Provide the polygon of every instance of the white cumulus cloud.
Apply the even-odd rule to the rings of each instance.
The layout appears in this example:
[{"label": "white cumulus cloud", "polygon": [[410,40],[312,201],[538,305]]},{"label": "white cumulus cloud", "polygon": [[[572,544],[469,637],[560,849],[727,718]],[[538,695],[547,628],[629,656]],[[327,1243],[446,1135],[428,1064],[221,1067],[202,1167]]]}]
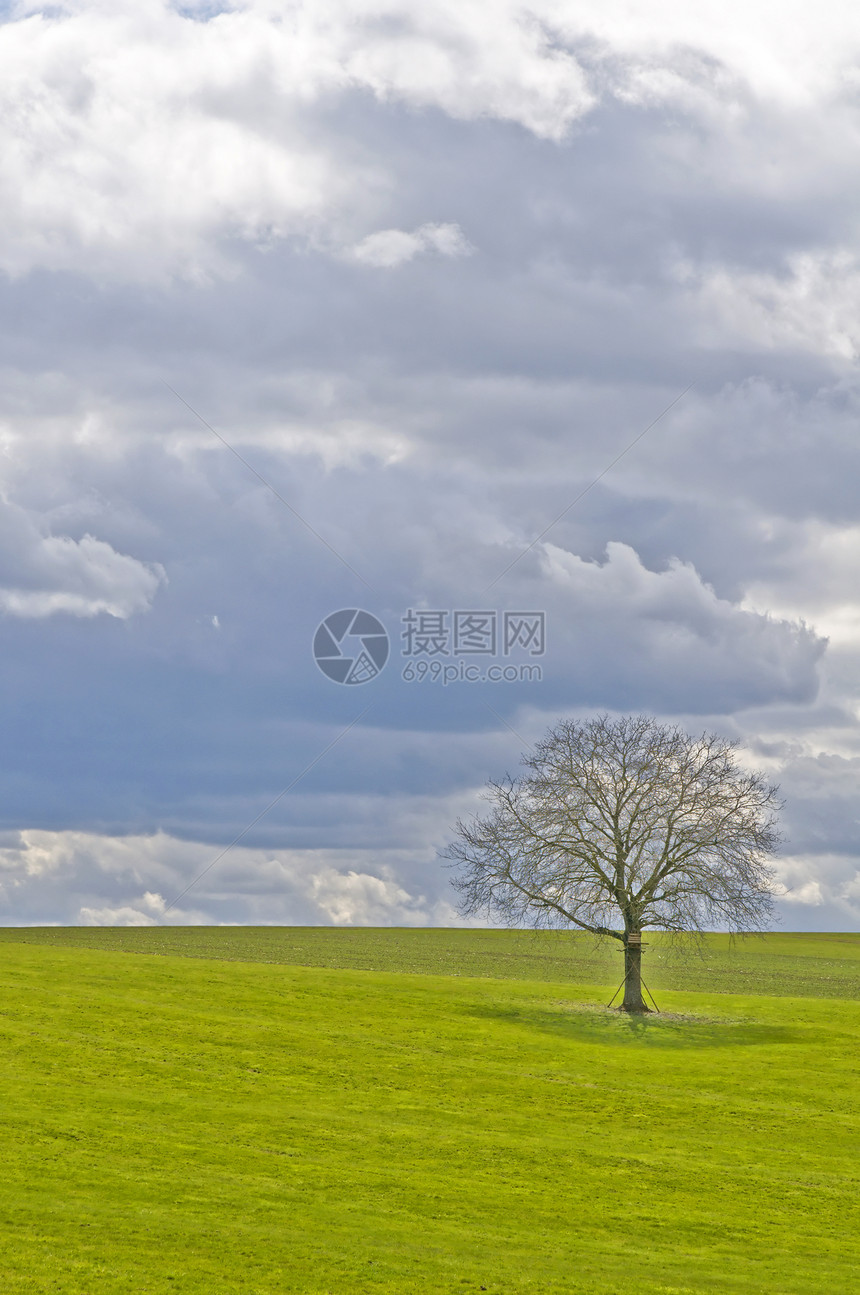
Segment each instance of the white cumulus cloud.
[{"label": "white cumulus cloud", "polygon": [[434,252],[447,257],[467,256],[473,249],[457,224],[449,223],[433,224],[428,222],[411,232],[395,229],[380,230],[367,236],[353,248],[353,256],[359,261],[374,267],[393,268],[406,263],[425,252]]},{"label": "white cumulus cloud", "polygon": [[688,689],[702,698],[733,695],[735,705],[763,696],[810,700],[819,688],[816,669],[827,643],[803,624],[755,612],[719,597],[691,564],[673,558],[663,571],[650,571],[631,546],[618,542],[608,543],[605,562],[588,561],[548,543],[544,549],[544,567],[551,580],[566,592],[565,607],[574,627],[569,636],[570,650],[576,652],[595,674],[622,676],[625,672],[643,683],[647,677],[661,686],[685,680]]},{"label": "white cumulus cloud", "polygon": [[159,563],[148,563],[118,552],[107,542],[85,533],[78,541],[68,536],[41,534],[36,520],[23,509],[8,504],[0,506],[0,540],[3,546],[0,561],[0,611],[19,618],[37,619],[63,613],[79,617],[91,617],[103,613],[122,619],[148,610],[159,587],[167,579],[164,569]]},{"label": "white cumulus cloud", "polygon": [[[440,868],[433,849],[405,850],[365,849],[269,850],[237,846],[212,871],[213,845],[180,839],[163,832],[118,837],[87,832],[29,829],[0,838],[0,920],[13,925],[58,921],[62,924],[96,926],[142,926],[213,923],[375,925],[461,925],[448,875]],[[178,905],[169,900],[182,895]]]},{"label": "white cumulus cloud", "polygon": [[790,257],[781,272],[750,272],[731,267],[707,267],[699,272],[681,266],[680,278],[692,288],[701,317],[700,331],[705,339],[724,343],[741,338],[761,350],[787,350],[820,355],[854,364],[860,352],[860,329],[857,312],[860,305],[860,262],[854,251],[838,249],[825,252],[803,252]]},{"label": "white cumulus cloud", "polygon": [[133,902],[112,906],[94,907],[82,906],[79,911],[77,924],[84,926],[150,926],[168,924],[201,924],[206,921],[203,915],[172,907],[169,911],[165,899],[158,892],[146,892]]},{"label": "white cumulus cloud", "polygon": [[0,267],[13,276],[41,266],[140,280],[177,275],[201,279],[231,267],[224,240],[239,239],[264,247],[291,235],[314,239],[387,188],[387,160],[357,150],[323,119],[330,106],[356,93],[415,110],[434,110],[457,120],[510,122],[541,139],[561,142],[581,118],[608,96],[647,108],[654,100],[681,103],[694,112],[744,111],[745,95],[817,109],[850,90],[860,39],[860,20],[841,5],[821,4],[812,24],[802,3],[778,7],[760,0],[726,20],[723,6],[679,3],[582,4],[567,0],[496,0],[491,10],[477,0],[416,5],[405,0],[330,0],[309,6],[294,0],[240,0],[228,6],[175,6],[164,0],[78,0],[57,5],[19,2],[0,26],[0,199],[4,214]]}]

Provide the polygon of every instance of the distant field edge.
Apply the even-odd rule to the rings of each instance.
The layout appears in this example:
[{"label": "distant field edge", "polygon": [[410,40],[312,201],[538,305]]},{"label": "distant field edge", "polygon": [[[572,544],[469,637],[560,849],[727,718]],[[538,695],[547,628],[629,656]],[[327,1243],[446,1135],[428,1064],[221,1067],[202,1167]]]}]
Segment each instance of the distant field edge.
[{"label": "distant field edge", "polygon": [[[600,943],[583,933],[489,928],[432,927],[266,926],[158,926],[144,927],[0,926],[0,943],[100,950],[106,952],[410,974],[614,985],[623,976],[617,942]],[[685,945],[657,932],[649,934],[643,969],[649,989],[860,1000],[860,932],[778,932],[736,939],[721,933],[710,933],[697,945]]]}]

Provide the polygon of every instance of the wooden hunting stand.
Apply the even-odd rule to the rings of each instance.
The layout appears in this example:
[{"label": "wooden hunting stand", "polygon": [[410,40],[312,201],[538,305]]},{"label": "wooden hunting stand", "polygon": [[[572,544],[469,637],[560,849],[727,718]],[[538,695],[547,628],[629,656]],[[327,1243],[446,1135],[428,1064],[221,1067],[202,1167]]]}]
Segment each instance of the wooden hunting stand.
[{"label": "wooden hunting stand", "polygon": [[[647,946],[642,942],[641,932],[629,932],[622,946],[622,952],[626,955],[626,948],[631,945],[638,946],[640,950]],[[619,993],[625,988],[630,971],[626,969],[624,978],[610,999],[606,1007],[611,1007]],[[659,1009],[651,992],[641,975],[641,961],[640,964],[640,983],[653,1004],[655,1010],[659,1015]]]}]

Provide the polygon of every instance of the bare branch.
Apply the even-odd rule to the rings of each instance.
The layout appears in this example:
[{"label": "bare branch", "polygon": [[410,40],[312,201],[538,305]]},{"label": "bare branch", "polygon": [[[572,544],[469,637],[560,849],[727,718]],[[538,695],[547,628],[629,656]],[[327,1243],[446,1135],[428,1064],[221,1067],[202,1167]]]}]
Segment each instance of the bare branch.
[{"label": "bare branch", "polygon": [[505,923],[568,927],[622,940],[628,950],[633,936],[649,927],[672,932],[700,932],[715,924],[739,932],[765,929],[773,912],[771,860],[779,844],[777,789],[739,764],[736,744],[706,732],[696,737],[643,715],[559,722],[524,760],[525,776],[487,785],[488,814],[458,825],[456,839],[443,853],[455,868],[463,913],[488,915]]}]

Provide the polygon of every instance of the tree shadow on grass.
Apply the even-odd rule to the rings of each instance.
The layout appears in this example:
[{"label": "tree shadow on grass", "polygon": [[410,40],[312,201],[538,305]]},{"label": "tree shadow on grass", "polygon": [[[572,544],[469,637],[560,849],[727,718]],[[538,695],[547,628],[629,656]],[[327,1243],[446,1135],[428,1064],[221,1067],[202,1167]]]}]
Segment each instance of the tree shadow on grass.
[{"label": "tree shadow on grass", "polygon": [[537,1007],[497,1008],[484,1006],[471,1008],[469,1014],[576,1041],[607,1046],[641,1046],[666,1049],[735,1047],[809,1042],[809,1033],[789,1026],[689,1015],[654,1013],[633,1015],[614,1009],[560,1005],[556,1008]]}]

